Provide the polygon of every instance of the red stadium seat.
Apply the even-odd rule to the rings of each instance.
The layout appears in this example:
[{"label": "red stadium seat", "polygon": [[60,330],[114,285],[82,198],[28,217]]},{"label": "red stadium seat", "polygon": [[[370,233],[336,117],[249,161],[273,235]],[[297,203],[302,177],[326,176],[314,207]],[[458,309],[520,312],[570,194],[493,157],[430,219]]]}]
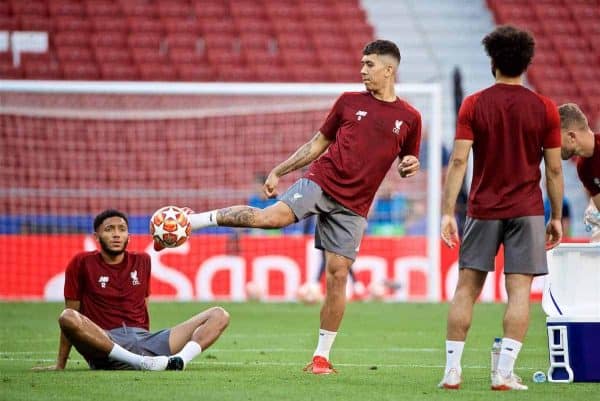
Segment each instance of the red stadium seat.
[{"label": "red stadium seat", "polygon": [[237,28],[233,20],[225,18],[217,19],[206,18],[204,19],[199,19],[199,24],[201,32],[205,34],[228,35],[237,35],[238,33]]},{"label": "red stadium seat", "polygon": [[84,10],[83,5],[81,1],[67,0],[48,0],[48,8],[50,15],[56,16],[57,15],[63,15],[80,16],[84,14]]},{"label": "red stadium seat", "polygon": [[255,1],[243,0],[237,0],[230,3],[230,7],[231,15],[237,18],[263,19],[265,16],[264,8],[258,5],[257,5]]},{"label": "red stadium seat", "polygon": [[64,79],[71,80],[97,80],[100,78],[100,74],[96,64],[92,62],[66,62],[62,64],[63,68],[63,75]]},{"label": "red stadium seat", "polygon": [[24,30],[39,31],[44,31],[48,32],[52,30],[53,26],[52,20],[46,16],[34,15],[25,14],[18,17],[20,24],[20,29]]},{"label": "red stadium seat", "polygon": [[309,50],[313,48],[311,43],[307,39],[307,34],[299,32],[297,33],[280,33],[277,37],[277,41],[278,45],[282,52],[285,51],[295,49],[305,49]]},{"label": "red stadium seat", "polygon": [[90,22],[85,18],[73,16],[65,16],[59,15],[53,17],[53,24],[55,29],[59,31],[74,31],[78,32],[91,30]]},{"label": "red stadium seat", "polygon": [[195,1],[193,7],[196,14],[200,19],[220,19],[231,16],[229,7],[227,3],[222,1],[210,1],[198,0],[200,1]]},{"label": "red stadium seat", "polygon": [[9,16],[12,14],[11,11],[10,4],[7,2],[1,2],[0,5],[0,16]]},{"label": "red stadium seat", "polygon": [[260,65],[258,64],[267,65],[277,65],[282,63],[279,52],[269,50],[265,48],[266,49],[245,49],[246,59],[249,65]]},{"label": "red stadium seat", "polygon": [[172,63],[176,65],[179,64],[201,64],[207,61],[205,52],[200,52],[194,47],[169,47],[169,51],[168,56]]},{"label": "red stadium seat", "polygon": [[274,37],[268,34],[264,33],[246,32],[246,31],[241,34],[240,38],[240,42],[243,49],[262,49],[266,50],[269,49],[273,49],[276,45]]},{"label": "red stadium seat", "polygon": [[191,17],[185,17],[181,18],[173,17],[164,17],[161,21],[166,32],[173,33],[185,33],[194,34],[200,31],[200,26],[198,22],[195,18]]},{"label": "red stadium seat", "polygon": [[170,64],[160,63],[145,63],[139,65],[140,75],[143,80],[156,81],[172,81],[176,80],[177,74],[174,68]]},{"label": "red stadium seat", "polygon": [[130,64],[121,64],[114,62],[108,63],[100,63],[100,74],[103,80],[128,81],[133,81],[139,79],[139,75],[138,71],[136,67]]},{"label": "red stadium seat", "polygon": [[160,20],[156,18],[143,16],[132,16],[127,19],[130,32],[133,33],[139,33],[143,32],[154,33],[163,33],[163,26]]},{"label": "red stadium seat", "polygon": [[91,25],[94,31],[99,32],[117,32],[128,33],[128,27],[127,20],[122,17],[112,17],[98,16],[90,19]]},{"label": "red stadium seat", "polygon": [[19,28],[18,20],[15,18],[11,16],[6,16],[0,15],[0,30],[5,31],[11,31],[18,30]]},{"label": "red stadium seat", "polygon": [[89,34],[86,32],[62,31],[64,32],[58,32],[50,36],[50,40],[56,48],[60,48],[66,46],[89,46]]},{"label": "red stadium seat", "polygon": [[121,10],[118,5],[113,2],[109,0],[89,0],[85,2],[86,15],[95,17],[98,16],[109,17],[113,17],[121,15]]},{"label": "red stadium seat", "polygon": [[61,79],[62,75],[58,63],[54,62],[50,62],[28,61],[26,59],[22,61],[24,74],[25,78],[32,79]]},{"label": "red stadium seat", "polygon": [[116,63],[127,64],[131,62],[131,58],[130,53],[128,48],[120,46],[118,47],[111,46],[107,47],[98,46],[94,47],[94,51],[96,60],[100,63]]},{"label": "red stadium seat", "polygon": [[156,33],[139,33],[137,34],[132,34],[128,36],[128,43],[131,48],[148,48],[159,49],[164,42],[164,38],[160,34]]},{"label": "red stadium seat", "polygon": [[239,51],[240,45],[240,41],[236,36],[225,34],[211,34],[213,33],[203,35],[204,44],[207,49],[224,49],[229,51],[233,51],[235,49]]},{"label": "red stadium seat", "polygon": [[161,0],[157,2],[157,10],[158,14],[162,17],[171,17],[175,18],[184,19],[191,15],[192,15],[192,9],[187,1],[181,0]]},{"label": "red stadium seat", "polygon": [[22,15],[26,14],[31,15],[48,16],[48,11],[46,2],[42,0],[30,0],[26,1],[20,0],[12,0],[11,4],[14,15]]},{"label": "red stadium seat", "polygon": [[157,17],[157,12],[156,8],[152,2],[148,2],[143,0],[121,0],[120,3],[123,13],[127,16],[149,18],[153,18]]},{"label": "red stadium seat", "polygon": [[227,49],[217,48],[213,48],[207,47],[207,58],[211,65],[215,66],[226,65],[237,65],[244,64],[244,59],[241,52]]},{"label": "red stadium seat", "polygon": [[170,48],[191,48],[195,49],[198,48],[202,49],[204,46],[204,39],[197,34],[187,33],[174,33],[168,34],[165,38],[166,45]]},{"label": "red stadium seat", "polygon": [[214,71],[212,67],[208,65],[196,64],[197,63],[190,64],[186,64],[178,63],[175,67],[177,71],[179,79],[183,81],[211,81],[215,80],[216,76]]},{"label": "red stadium seat", "polygon": [[242,34],[266,34],[270,35],[273,30],[269,21],[270,20],[255,18],[238,18],[233,20],[237,27],[237,30]]},{"label": "red stadium seat", "polygon": [[164,63],[168,63],[166,53],[161,52],[159,48],[132,48],[131,51],[132,57],[138,65],[142,65],[147,63],[156,64]]},{"label": "red stadium seat", "polygon": [[89,47],[62,46],[56,49],[58,58],[61,62],[72,61],[89,61],[93,60],[92,52]]},{"label": "red stadium seat", "polygon": [[105,31],[101,32],[96,32],[90,35],[90,42],[92,46],[97,47],[120,47],[127,46],[127,36],[122,32],[118,32]]},{"label": "red stadium seat", "polygon": [[22,71],[20,68],[14,67],[12,58],[12,54],[9,52],[0,52],[0,79],[18,79],[22,78]]},{"label": "red stadium seat", "polygon": [[235,63],[237,64],[227,64],[219,65],[219,68],[217,70],[217,76],[218,80],[226,81],[243,82],[251,82],[256,81],[256,72],[246,66]]}]

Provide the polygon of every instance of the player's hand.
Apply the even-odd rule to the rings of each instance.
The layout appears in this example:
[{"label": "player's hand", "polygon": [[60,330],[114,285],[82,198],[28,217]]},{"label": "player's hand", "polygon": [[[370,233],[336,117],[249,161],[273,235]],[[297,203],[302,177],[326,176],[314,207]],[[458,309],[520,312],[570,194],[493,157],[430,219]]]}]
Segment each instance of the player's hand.
[{"label": "player's hand", "polygon": [[48,366],[36,366],[31,368],[32,371],[53,371],[64,370],[64,367],[60,367],[56,364]]},{"label": "player's hand", "polygon": [[450,248],[454,248],[459,242],[457,225],[456,218],[450,215],[443,215],[441,222],[441,237],[444,243]]},{"label": "player's hand", "polygon": [[554,249],[560,242],[562,238],[562,224],[560,219],[551,219],[546,227],[546,250]]},{"label": "player's hand", "polygon": [[419,160],[415,156],[411,155],[406,155],[408,156],[404,156],[400,163],[398,165],[398,171],[401,177],[405,178],[415,175],[419,169],[420,165]]},{"label": "player's hand", "polygon": [[263,186],[263,191],[264,195],[268,198],[273,198],[277,196],[278,194],[277,190],[277,186],[279,181],[279,177],[273,172],[271,172],[268,176]]}]

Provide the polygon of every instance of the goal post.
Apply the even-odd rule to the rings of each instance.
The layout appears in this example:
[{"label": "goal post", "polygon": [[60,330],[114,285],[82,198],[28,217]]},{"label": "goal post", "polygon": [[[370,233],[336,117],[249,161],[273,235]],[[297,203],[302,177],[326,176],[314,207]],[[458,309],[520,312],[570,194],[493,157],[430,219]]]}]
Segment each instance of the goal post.
[{"label": "goal post", "polygon": [[[7,255],[0,257],[0,267],[5,274],[30,274],[35,268],[20,266],[32,250],[18,238],[25,235],[42,234],[37,240],[52,243],[47,249],[58,259],[67,257],[70,249],[53,249],[61,246],[57,235],[90,232],[85,227],[97,209],[112,204],[132,214],[132,233],[143,236],[147,217],[163,202],[210,208],[228,206],[222,202],[243,202],[252,192],[255,173],[267,171],[307,140],[320,125],[336,98],[344,91],[364,91],[362,84],[300,83],[210,83],[51,81],[3,80],[0,84],[0,139],[2,143],[0,201],[7,207],[0,219],[0,240],[6,245],[21,244]],[[435,83],[416,84],[406,83],[396,85],[397,94],[420,110],[427,135],[427,170],[415,179],[401,180],[393,167],[384,181],[397,191],[404,191],[409,205],[418,205],[423,194],[426,207],[421,211],[425,227],[423,239],[427,281],[422,300],[437,301],[442,299],[439,228],[441,195],[442,85]],[[198,288],[202,272],[191,269],[186,279],[175,273],[159,287],[165,297],[206,299]],[[233,269],[227,286],[232,300],[242,299],[239,281],[268,270],[275,259],[265,259],[264,242],[258,241],[252,268],[247,266],[244,279],[234,279]],[[280,293],[272,299],[289,300],[294,283],[305,281],[319,263],[315,262],[303,272],[287,276],[283,267],[284,280],[265,272],[263,280],[282,281]],[[232,230],[215,245],[229,249],[230,262],[235,264],[252,241],[231,246],[230,239],[248,234]],[[291,259],[300,258],[308,266],[315,256],[301,244],[296,251],[281,251]],[[369,270],[372,278],[380,274],[365,261],[356,264],[357,272]],[[282,180],[282,190],[301,175],[299,171]],[[307,232],[291,229],[277,233],[284,237]],[[404,288],[391,300],[409,300]],[[214,262],[215,255],[198,251],[206,261]],[[292,241],[273,241],[276,247],[287,247]],[[408,211],[410,220],[418,212],[414,207]],[[0,288],[0,298],[13,298]],[[25,279],[17,277],[13,280],[17,287]],[[293,266],[288,259],[278,259],[286,266]],[[390,261],[389,270],[402,271]],[[26,291],[28,298],[35,298],[35,293]],[[222,290],[211,288],[215,294]]]}]

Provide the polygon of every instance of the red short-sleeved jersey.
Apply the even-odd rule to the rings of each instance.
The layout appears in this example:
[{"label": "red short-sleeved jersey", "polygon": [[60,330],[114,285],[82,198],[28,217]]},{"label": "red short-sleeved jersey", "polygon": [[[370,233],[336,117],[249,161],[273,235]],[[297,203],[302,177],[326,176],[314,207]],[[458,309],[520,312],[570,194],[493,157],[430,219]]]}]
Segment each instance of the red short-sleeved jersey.
[{"label": "red short-sleeved jersey", "polygon": [[80,312],[104,329],[108,330],[126,325],[130,327],[149,329],[149,317],[145,299],[149,296],[151,271],[150,258],[147,253],[125,252],[124,262],[114,265],[107,264],[102,258],[99,251],[78,253],[71,261],[66,269],[64,293],[65,299],[80,301]]},{"label": "red short-sleeved jersey", "polygon": [[577,171],[580,179],[584,186],[589,192],[591,196],[595,196],[600,193],[600,134],[595,134],[594,151],[592,156],[588,158],[579,157],[577,161]]},{"label": "red short-sleeved jersey", "polygon": [[478,219],[503,219],[544,214],[540,181],[541,177],[540,166],[544,149],[561,147],[560,118],[556,108],[552,101],[520,85],[496,84],[466,98],[459,112],[456,134],[456,139],[473,140],[474,168],[468,206],[468,215]]},{"label": "red short-sleeved jersey", "polygon": [[325,192],[342,205],[362,216],[366,217],[376,192],[395,159],[407,155],[418,157],[421,135],[421,117],[418,111],[400,98],[393,102],[380,101],[367,92],[346,92],[339,97],[320,130],[323,135],[333,141],[326,152],[318,159],[312,163],[305,177],[316,182]]}]

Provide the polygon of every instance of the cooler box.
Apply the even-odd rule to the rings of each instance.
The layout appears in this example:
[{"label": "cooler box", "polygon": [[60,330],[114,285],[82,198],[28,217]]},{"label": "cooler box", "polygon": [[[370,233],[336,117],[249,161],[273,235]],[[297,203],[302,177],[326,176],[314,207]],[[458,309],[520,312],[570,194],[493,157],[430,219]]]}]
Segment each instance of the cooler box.
[{"label": "cooler box", "polygon": [[543,309],[547,315],[546,321],[550,364],[547,377],[550,382],[600,382],[600,243],[569,243],[560,245],[548,253],[548,263],[549,273],[546,279],[542,302]]}]

